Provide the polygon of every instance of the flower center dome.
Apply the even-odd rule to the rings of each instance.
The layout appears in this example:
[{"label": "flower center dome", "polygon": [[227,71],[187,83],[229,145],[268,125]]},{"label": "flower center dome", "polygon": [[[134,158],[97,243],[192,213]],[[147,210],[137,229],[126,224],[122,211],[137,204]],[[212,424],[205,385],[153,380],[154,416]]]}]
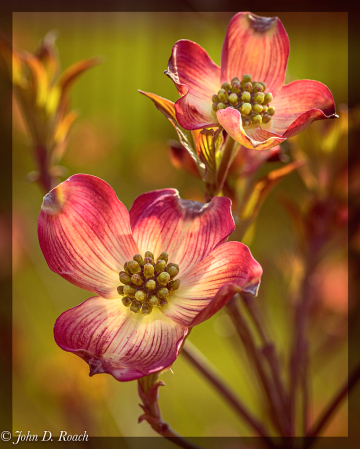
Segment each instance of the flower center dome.
[{"label": "flower center dome", "polygon": [[179,266],[174,263],[168,263],[168,255],[165,251],[161,253],[156,262],[152,252],[147,251],[144,258],[137,253],[132,260],[128,261],[124,264],[124,271],[119,272],[119,279],[122,284],[117,289],[118,293],[122,296],[122,302],[124,306],[129,307],[132,312],[137,313],[141,311],[144,315],[150,314],[154,306],[162,308],[168,304],[168,300],[171,293],[179,288],[180,284],[180,280],[175,278],[179,272]]},{"label": "flower center dome", "polygon": [[270,92],[266,92],[266,85],[260,81],[252,81],[251,75],[245,74],[240,82],[239,77],[235,77],[231,80],[231,84],[225,81],[222,85],[217,94],[212,95],[212,110],[215,112],[221,109],[231,108],[239,111],[242,118],[242,123],[245,128],[251,125],[259,125],[262,123],[267,123],[271,121],[271,117],[275,114],[275,107],[268,106],[274,97]]}]

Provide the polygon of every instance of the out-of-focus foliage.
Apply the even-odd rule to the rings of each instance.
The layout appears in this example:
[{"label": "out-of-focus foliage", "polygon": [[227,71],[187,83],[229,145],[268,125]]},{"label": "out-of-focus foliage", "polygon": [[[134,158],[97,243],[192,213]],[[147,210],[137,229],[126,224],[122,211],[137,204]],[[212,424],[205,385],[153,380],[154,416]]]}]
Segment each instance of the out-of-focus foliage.
[{"label": "out-of-focus foliage", "polygon": [[[62,162],[71,174],[79,172],[93,174],[109,182],[127,207],[144,191],[168,187],[178,188],[183,198],[203,201],[203,187],[201,181],[175,168],[168,157],[167,141],[177,137],[174,129],[136,89],[152,92],[175,101],[178,96],[172,82],[163,75],[173,44],[180,38],[193,40],[205,48],[217,64],[224,35],[231,13],[15,13],[13,25],[14,44],[32,53],[49,30],[56,29],[59,35],[57,42],[63,68],[94,55],[103,55],[106,61],[96,69],[85,74],[72,91],[71,106],[83,112],[69,134],[68,146]],[[14,143],[14,287],[14,430],[22,429],[41,434],[46,429],[56,434],[65,429],[70,433],[81,433],[86,429],[91,436],[135,436],[154,435],[146,423],[138,424],[139,409],[136,382],[118,383],[111,376],[99,375],[89,378],[87,365],[78,358],[59,349],[53,339],[53,325],[59,314],[87,299],[90,295],[66,282],[49,270],[38,246],[36,224],[42,200],[39,188],[28,185],[24,176],[34,168],[29,149],[29,138],[16,102],[13,109]],[[264,274],[257,301],[264,312],[271,332],[280,349],[283,360],[288,356],[294,288],[302,273],[298,241],[289,216],[279,199],[283,191],[299,208],[309,191],[295,171],[278,184],[265,202],[258,216],[256,226],[245,236],[254,256],[263,266]],[[278,13],[290,37],[291,47],[287,81],[306,78],[319,80],[330,87],[337,105],[347,102],[347,15],[340,13]],[[313,405],[318,413],[345,378],[344,368],[347,364],[345,262],[339,252],[325,260],[315,280],[323,306],[313,317],[311,330],[312,356],[315,362],[312,377]],[[167,385],[161,392],[160,404],[163,417],[180,433],[187,436],[250,436],[252,431],[239,420],[211,388],[180,356],[172,368],[161,377]],[[244,353],[228,317],[222,311],[191,333],[189,338],[212,362],[254,412],[260,415],[263,405]],[[327,435],[347,435],[347,415],[345,404],[327,430]],[[338,296],[328,287],[331,272],[341,286]],[[304,153],[311,151],[308,143],[298,145]],[[344,126],[341,117],[333,126],[337,129]],[[331,357],[324,357],[324,347],[331,349]],[[282,151],[290,155],[290,148],[287,143]],[[327,158],[319,153],[320,165]],[[281,168],[281,162],[274,162],[274,168]]]}]

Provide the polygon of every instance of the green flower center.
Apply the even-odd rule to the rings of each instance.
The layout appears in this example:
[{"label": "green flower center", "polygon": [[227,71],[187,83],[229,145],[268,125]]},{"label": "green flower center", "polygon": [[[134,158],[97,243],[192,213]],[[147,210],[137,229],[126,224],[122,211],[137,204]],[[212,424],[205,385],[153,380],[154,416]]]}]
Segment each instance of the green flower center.
[{"label": "green flower center", "polygon": [[152,312],[153,307],[157,307],[161,308],[167,305],[172,292],[178,289],[180,285],[180,280],[175,278],[179,272],[179,265],[172,263],[168,263],[168,253],[162,252],[155,262],[154,254],[147,250],[144,258],[137,253],[132,260],[128,261],[124,264],[124,271],[119,272],[119,279],[122,284],[117,289],[118,293],[122,296],[122,302],[124,306],[129,307],[132,312],[137,313],[141,311],[145,316]]},{"label": "green flower center", "polygon": [[225,81],[222,85],[217,94],[212,95],[212,110],[215,112],[221,109],[231,108],[239,111],[242,117],[242,124],[245,128],[251,125],[259,125],[262,123],[267,123],[271,121],[271,117],[275,114],[275,107],[268,106],[274,97],[270,92],[266,92],[266,85],[260,81],[252,81],[251,75],[245,74],[240,82],[239,77],[235,77],[231,80],[231,84]]}]

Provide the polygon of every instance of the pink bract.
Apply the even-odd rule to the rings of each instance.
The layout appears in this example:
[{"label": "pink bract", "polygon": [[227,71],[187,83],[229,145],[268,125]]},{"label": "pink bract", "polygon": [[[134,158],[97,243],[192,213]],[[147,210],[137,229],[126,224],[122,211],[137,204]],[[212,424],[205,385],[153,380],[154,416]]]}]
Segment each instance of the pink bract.
[{"label": "pink bract", "polygon": [[[174,82],[181,97],[175,104],[176,116],[179,123],[183,128],[190,130],[221,125],[232,138],[247,148],[261,150],[268,149],[299,133],[316,120],[334,118],[336,117],[333,97],[329,89],[323,84],[317,81],[307,80],[296,81],[284,86],[285,76],[290,47],[288,36],[280,20],[276,17],[261,17],[248,12],[241,12],[234,16],[229,24],[222,49],[221,60],[221,67],[217,66],[202,47],[190,40],[180,40],[174,45],[166,73]],[[240,112],[232,108],[220,109],[216,113],[212,111],[212,96],[217,93],[223,82],[230,82],[233,77],[241,77],[245,74],[250,74],[253,80],[264,82],[273,96],[271,104],[276,112],[269,123],[244,128]]]},{"label": "pink bract", "polygon": [[[230,199],[223,197],[217,197],[207,204],[181,199],[175,189],[159,190],[143,194],[137,198],[129,212],[119,200],[111,187],[104,181],[94,176],[79,174],[71,177],[48,193],[44,198],[38,224],[38,233],[41,248],[50,269],[70,282],[97,295],[65,312],[57,319],[54,330],[55,340],[60,347],[79,356],[90,365],[90,374],[111,373],[117,380],[124,381],[136,379],[170,366],[176,358],[189,328],[209,318],[228,302],[236,292],[243,291],[256,294],[262,272],[261,266],[254,260],[248,248],[240,242],[225,242],[234,228]],[[119,283],[119,272],[124,269],[124,263],[138,253],[144,255],[145,251],[152,251],[156,258],[165,250],[169,255],[169,261],[179,264],[181,287],[174,292],[167,306],[162,309],[154,307],[150,315],[135,314],[123,305],[117,290]]]}]

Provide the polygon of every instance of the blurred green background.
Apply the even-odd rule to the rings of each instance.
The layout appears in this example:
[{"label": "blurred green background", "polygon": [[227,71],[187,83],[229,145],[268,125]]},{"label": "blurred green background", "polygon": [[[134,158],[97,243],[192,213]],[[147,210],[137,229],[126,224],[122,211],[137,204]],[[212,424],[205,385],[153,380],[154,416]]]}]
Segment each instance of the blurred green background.
[{"label": "blurred green background", "polygon": [[[167,140],[177,138],[173,127],[137,89],[152,92],[174,101],[178,98],[174,84],[163,74],[175,42],[183,38],[193,40],[205,48],[215,63],[219,64],[222,44],[231,13],[27,13],[13,14],[13,36],[15,46],[34,52],[41,38],[50,30],[58,30],[57,44],[63,69],[77,61],[97,55],[105,56],[104,63],[88,71],[77,82],[71,95],[72,107],[81,109],[81,116],[74,125],[62,164],[68,168],[68,174],[87,173],[103,178],[113,187],[121,201],[129,208],[136,197],[145,191],[169,187],[177,188],[183,198],[202,200],[203,188],[200,182],[173,167],[167,155]],[[40,250],[37,238],[37,219],[43,197],[37,185],[29,185],[25,178],[34,167],[26,132],[17,110],[14,106],[13,202],[14,206],[14,290],[13,323],[14,338],[13,428],[40,434],[46,429],[57,435],[64,429],[71,434],[87,432],[92,436],[150,436],[155,434],[147,423],[137,424],[140,413],[136,382],[120,383],[108,375],[88,376],[88,366],[81,359],[58,348],[53,339],[53,324],[61,313],[87,299],[90,294],[72,285],[50,271]],[[305,189],[297,173],[293,173],[270,194],[260,213],[254,235],[247,241],[254,256],[264,267],[264,275],[258,299],[286,366],[292,329],[291,308],[292,282],[283,267],[297,267],[295,241],[289,219],[277,197],[285,190],[294,200],[301,200]],[[290,38],[290,55],[286,82],[298,79],[313,79],[321,81],[331,89],[337,106],[348,102],[347,13],[263,13],[258,15],[276,15],[281,19]],[[170,371],[161,376],[167,386],[160,390],[160,404],[164,420],[184,436],[252,436],[252,431],[234,415],[232,411],[180,355]],[[336,271],[343,288],[335,301],[324,302],[322,326],[311,327],[311,342],[314,355],[311,390],[314,413],[318,413],[347,376],[347,292],[346,273]],[[258,385],[228,317],[221,312],[193,330],[189,338],[213,363],[254,413],[263,416],[263,404]],[[345,403],[327,431],[328,436],[347,436],[347,407]],[[319,349],[330,336],[334,342],[328,354]]]}]

